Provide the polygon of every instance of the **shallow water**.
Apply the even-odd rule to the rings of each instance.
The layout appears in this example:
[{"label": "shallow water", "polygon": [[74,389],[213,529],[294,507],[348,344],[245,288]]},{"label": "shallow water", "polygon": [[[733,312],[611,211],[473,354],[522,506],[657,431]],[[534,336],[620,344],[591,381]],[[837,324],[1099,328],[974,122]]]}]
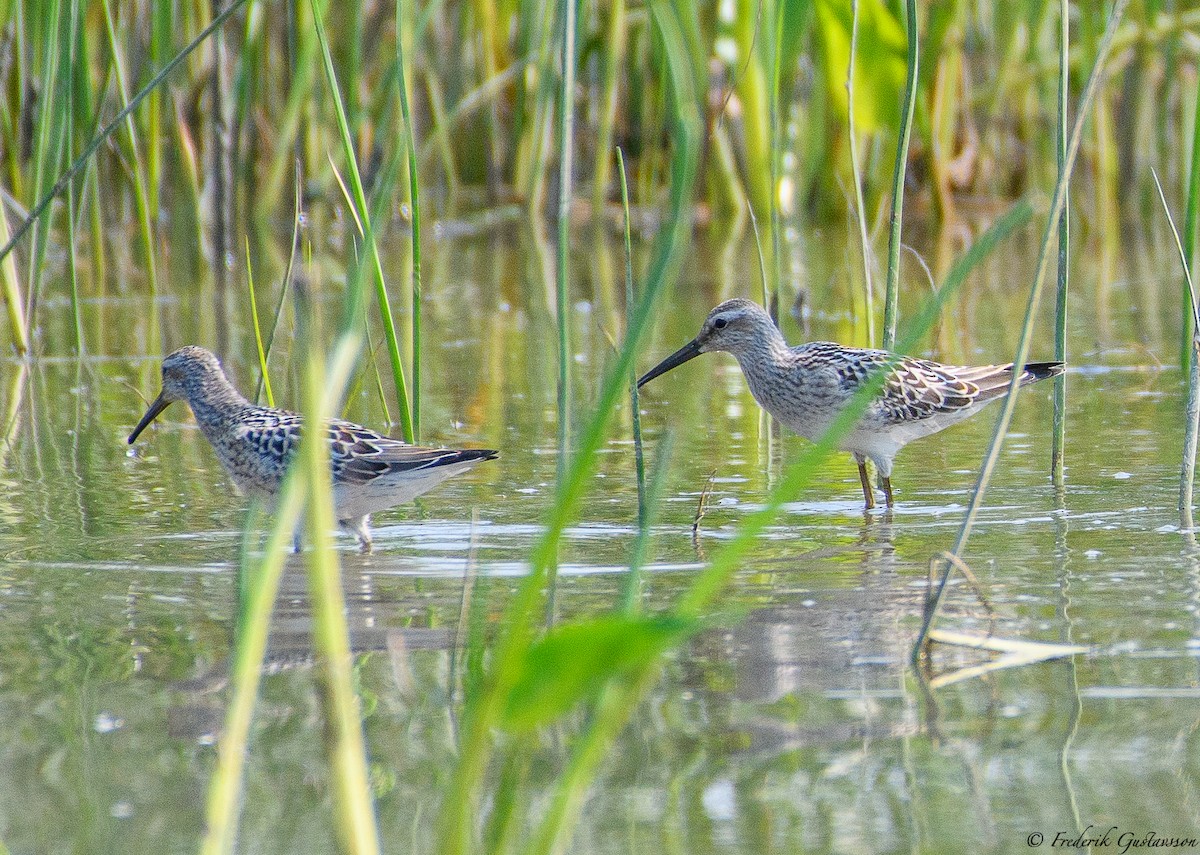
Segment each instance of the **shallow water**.
[{"label": "shallow water", "polygon": [[[1089,645],[1090,653],[950,684],[926,694],[906,666],[931,556],[952,546],[996,410],[909,447],[896,462],[897,511],[864,515],[853,462],[839,455],[760,538],[707,630],[676,655],[611,754],[587,804],[571,852],[1028,852],[1030,834],[1071,839],[1087,826],[1119,834],[1199,837],[1200,555],[1180,536],[1175,508],[1183,416],[1173,259],[1164,251],[1129,257],[1111,282],[1085,249],[1075,277],[1068,418],[1069,486],[1061,496],[1048,484],[1049,385],[1026,389],[967,556],[992,607],[998,636]],[[13,852],[158,852],[194,849],[221,716],[244,508],[182,405],[173,406],[132,450],[123,441],[156,388],[159,353],[186,342],[217,343],[210,289],[181,285],[154,307],[116,294],[84,304],[90,356],[77,361],[69,353],[69,305],[53,298],[42,307],[46,358],[2,364],[7,437],[0,497],[0,839]],[[427,851],[452,755],[448,711],[449,663],[470,547],[494,619],[518,581],[555,491],[554,335],[537,247],[521,236],[437,242],[426,263],[425,441],[501,448],[503,455],[407,507],[375,516],[376,554],[359,556],[350,537],[339,542],[386,850]],[[643,424],[651,453],[669,428],[676,443],[645,584],[649,608],[667,607],[807,444],[770,430],[729,358],[713,354],[680,368],[644,389]],[[280,599],[252,744],[242,835],[243,852],[332,852],[330,796],[308,638],[307,595],[300,562],[293,560]],[[627,413],[614,419],[585,508],[565,538],[555,604],[561,617],[599,613],[615,602],[634,537],[636,504]],[[949,362],[1002,361],[1013,348],[1025,299],[1027,246],[1014,245],[990,263],[951,309],[930,353]],[[716,300],[757,288],[751,239],[725,246],[701,238],[638,363],[643,369],[691,337]],[[579,245],[574,318],[576,425],[585,417],[611,349],[605,331],[620,330],[616,246]],[[818,234],[808,236],[811,338],[854,339],[836,284],[845,256]],[[984,632],[993,623],[968,585],[952,585],[941,626]],[[549,782],[567,752],[574,721],[539,735],[531,780]],[[236,310],[224,361],[244,391],[254,379],[253,341]],[[378,426],[384,418],[371,384],[350,398],[348,417]],[[941,648],[939,672],[985,660],[985,654]],[[710,500],[696,539],[690,530],[699,497],[714,470]],[[275,396],[294,403],[295,380],[280,372]],[[1051,356],[1046,322],[1034,358]]]}]

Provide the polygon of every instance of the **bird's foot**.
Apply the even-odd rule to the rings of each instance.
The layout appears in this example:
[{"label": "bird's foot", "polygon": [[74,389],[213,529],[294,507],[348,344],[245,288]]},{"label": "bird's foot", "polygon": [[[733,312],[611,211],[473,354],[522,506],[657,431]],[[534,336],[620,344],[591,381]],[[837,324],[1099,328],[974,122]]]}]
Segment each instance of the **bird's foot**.
[{"label": "bird's foot", "polygon": [[361,554],[371,554],[373,547],[373,543],[369,527],[369,514],[356,521],[348,520],[343,520],[339,521],[342,527],[350,531],[356,535],[360,548]]}]

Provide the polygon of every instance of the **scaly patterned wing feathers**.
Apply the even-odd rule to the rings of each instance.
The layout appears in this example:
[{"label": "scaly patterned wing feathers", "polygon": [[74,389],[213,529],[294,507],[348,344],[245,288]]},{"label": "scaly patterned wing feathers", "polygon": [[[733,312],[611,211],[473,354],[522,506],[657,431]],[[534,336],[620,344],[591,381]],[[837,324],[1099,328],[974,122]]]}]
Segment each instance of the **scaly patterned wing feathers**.
[{"label": "scaly patterned wing feathers", "polygon": [[[330,420],[328,431],[333,479],[335,484],[365,484],[385,475],[497,457],[496,451],[477,449],[460,450],[415,446],[382,435],[356,424],[341,420]],[[241,416],[240,434],[258,456],[276,461],[281,469],[285,469],[300,442],[302,419],[298,414],[265,408],[257,408]]]},{"label": "scaly patterned wing feathers", "polygon": [[498,455],[494,450],[468,449],[461,450],[415,446],[381,435],[352,423],[335,420],[329,426],[334,483],[365,484],[385,475],[429,469],[452,464],[491,459]]},{"label": "scaly patterned wing feathers", "polygon": [[889,369],[881,394],[871,407],[885,422],[892,424],[920,421],[934,416],[957,412],[1000,395],[1006,386],[1011,366],[983,366],[976,368],[958,368],[923,359],[898,356],[882,350],[851,348],[831,343],[811,343],[803,347],[805,358],[832,368],[836,373],[840,389],[847,395],[853,395],[876,371]]}]

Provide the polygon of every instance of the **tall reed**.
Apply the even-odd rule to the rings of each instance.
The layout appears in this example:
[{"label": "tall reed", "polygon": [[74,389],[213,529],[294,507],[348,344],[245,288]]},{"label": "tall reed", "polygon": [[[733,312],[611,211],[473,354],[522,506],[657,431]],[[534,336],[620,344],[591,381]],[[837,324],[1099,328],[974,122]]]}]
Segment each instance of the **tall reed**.
[{"label": "tall reed", "polygon": [[[690,229],[688,202],[698,162],[701,127],[699,98],[677,8],[657,3],[650,6],[650,18],[664,46],[664,53],[677,112],[671,131],[675,143],[667,226],[659,235],[642,294],[633,313],[616,360],[599,390],[593,414],[579,435],[559,484],[556,500],[548,514],[543,535],[530,554],[530,571],[506,608],[488,668],[467,698],[461,721],[457,762],[445,797],[439,825],[438,851],[446,855],[474,851],[475,820],[480,800],[479,791],[492,756],[494,731],[503,717],[510,694],[520,677],[535,640],[534,621],[541,614],[546,588],[562,533],[578,509],[613,409],[627,381],[634,357],[660,293],[677,271]],[[550,828],[552,840],[561,840],[560,831]]]},{"label": "tall reed", "polygon": [[[772,67],[772,85],[770,103],[770,119],[771,153],[770,158],[771,180],[769,212],[772,244],[772,264],[769,289],[771,298],[764,301],[764,307],[778,326],[782,262],[782,230],[780,210],[781,180],[781,164],[784,146],[781,115],[782,111],[782,80],[784,21],[787,4],[782,0],[775,0],[775,18]],[[761,246],[759,246],[760,262],[761,267]],[[766,277],[765,266],[763,272]]]},{"label": "tall reed", "polygon": [[617,118],[619,86],[619,74],[626,58],[627,40],[627,0],[612,0],[607,5],[608,24],[603,44],[601,95],[601,110],[596,139],[596,153],[592,181],[592,216],[601,219],[610,181],[613,147],[612,142]]},{"label": "tall reed", "polygon": [[270,383],[266,351],[264,347],[257,305],[254,282],[249,242],[247,237],[246,244],[246,273],[252,324],[255,340],[260,372],[259,383],[264,390],[268,407],[275,407],[274,398]]},{"label": "tall reed", "polygon": [[[133,173],[132,187],[148,285],[151,295],[156,294],[158,290],[154,248],[154,237],[152,223],[153,215],[145,170],[145,162],[141,155],[141,147],[138,140],[138,130],[131,111],[125,114],[127,158]],[[126,73],[124,68],[125,56],[118,38],[110,0],[102,0],[106,30],[113,59],[113,72],[122,109],[130,106]],[[219,29],[214,29],[213,34],[219,33]],[[223,258],[217,263],[224,264]]]},{"label": "tall reed", "polygon": [[302,185],[300,168],[298,163],[295,175],[294,204],[291,235],[288,257],[280,285],[280,290],[273,314],[271,325],[266,341],[265,351],[262,356],[260,378],[256,388],[255,401],[259,401],[264,391],[268,376],[270,361],[277,333],[290,290],[297,255],[299,248],[302,213]]},{"label": "tall reed", "polygon": [[[381,850],[370,789],[366,749],[362,729],[362,715],[353,680],[353,663],[339,563],[330,538],[335,525],[330,457],[325,423],[336,412],[336,401],[349,380],[360,350],[360,339],[351,329],[338,341],[327,370],[313,346],[309,348],[306,372],[306,428],[298,463],[309,486],[307,534],[312,548],[306,554],[310,596],[313,610],[313,643],[320,655],[323,689],[321,696],[327,724],[329,758],[334,780],[334,816],[343,851],[355,855],[376,855]],[[326,394],[327,385],[337,392]]]},{"label": "tall reed", "polygon": [[916,97],[919,62],[918,29],[916,14],[916,0],[907,0],[906,7],[907,39],[907,67],[905,88],[893,175],[888,252],[888,264],[884,303],[884,322],[882,345],[884,350],[894,350],[898,318],[898,301],[904,190]]},{"label": "tall reed", "polygon": [[404,45],[406,32],[403,0],[396,0],[397,82],[407,157],[409,184],[409,203],[411,219],[411,278],[412,300],[411,335],[412,342],[411,359],[412,383],[412,441],[420,440],[421,358],[421,226],[419,180],[416,141],[409,101]]},{"label": "tall reed", "polygon": [[[26,354],[29,347],[29,338],[19,276],[16,268],[15,257],[10,254],[5,254],[0,259],[0,286],[3,290],[3,298],[5,303],[14,350],[20,355]],[[4,203],[0,199],[0,242],[7,244],[10,238],[7,216]]]},{"label": "tall reed", "polygon": [[[1195,261],[1197,227],[1200,223],[1200,94],[1193,94],[1193,116],[1192,133],[1190,150],[1191,154],[1187,169],[1186,207],[1183,243],[1188,264],[1193,265]],[[1191,368],[1196,330],[1192,315],[1193,307],[1192,295],[1185,281],[1181,290],[1181,308],[1182,330],[1180,347],[1181,357],[1181,366]]]},{"label": "tall reed", "polygon": [[351,133],[327,40],[318,0],[310,0],[310,6],[326,78],[336,111],[336,121],[342,145],[356,217],[372,265],[377,302],[386,340],[399,411],[401,427],[405,441],[414,442],[414,434],[408,394],[395,324],[392,314],[380,254],[370,218],[370,214]]},{"label": "tall reed", "polygon": [[[61,13],[61,0],[51,0],[41,20],[43,28],[42,79],[45,88],[44,95],[39,101],[38,115],[34,137],[34,193],[39,196],[43,193],[51,175],[58,171],[66,141],[65,134],[66,110],[62,109],[65,91],[62,85],[64,64],[59,58],[66,48],[62,29],[66,19]],[[29,259],[25,314],[32,326],[36,328],[43,267],[50,237],[50,223],[38,221],[32,237],[33,246]]]},{"label": "tall reed", "polygon": [[[1106,28],[1098,46],[1095,60],[1078,104],[1078,111],[1068,142],[1064,164],[1054,189],[1047,223],[1040,246],[1025,316],[1013,362],[1017,366],[1023,366],[1027,360],[1032,338],[1033,325],[1049,260],[1049,244],[1054,237],[1065,206],[1067,185],[1079,146],[1087,113],[1103,75],[1104,66],[1115,32],[1128,0],[1116,0],[1110,12]],[[1002,401],[991,442],[987,450],[951,554],[961,559],[1000,452],[1017,399],[1021,373],[1014,370],[1008,393]],[[912,649],[912,658],[914,665],[919,661],[932,623],[936,616],[952,566],[951,562],[943,562],[942,571],[930,594],[922,626]]]},{"label": "tall reed", "polygon": [[[1066,346],[1067,301],[1069,282],[1070,238],[1069,178],[1065,184],[1063,208],[1058,227],[1058,257],[1055,317],[1055,361],[1066,362]],[[1059,13],[1060,25],[1060,65],[1058,83],[1058,112],[1056,150],[1060,181],[1065,166],[1068,126],[1067,112],[1069,91],[1069,0],[1061,0]],[[1065,482],[1065,437],[1066,373],[1054,378],[1051,475],[1054,485],[1061,488]]]},{"label": "tall reed", "polygon": [[[1200,359],[1194,358],[1190,361],[1188,391],[1185,420],[1185,436],[1181,466],[1179,509],[1182,529],[1192,534],[1194,527],[1194,482],[1197,453],[1197,435],[1200,430]],[[1160,182],[1156,173],[1151,170],[1163,209],[1172,233],[1181,263],[1185,289],[1189,299],[1189,319],[1193,329],[1198,331],[1193,338],[1193,358],[1200,352],[1200,301],[1197,296],[1187,249],[1181,240]],[[1194,176],[1189,174],[1188,184],[1191,191]]]},{"label": "tall reed", "polygon": [[[632,431],[635,459],[635,473],[638,499],[637,516],[639,534],[647,527],[647,515],[644,452],[642,438],[637,372],[631,364],[629,374],[629,390]],[[635,302],[632,262],[632,247],[627,179],[623,151],[617,147],[618,174],[620,185],[623,217],[625,292],[625,323],[627,329],[631,325]]]},{"label": "tall reed", "polygon": [[855,119],[855,69],[859,22],[859,11],[858,0],[850,0],[851,10],[851,31],[847,77],[848,139],[851,163],[856,220],[859,236],[866,307],[865,311],[868,346],[875,347],[874,297],[872,266],[872,254],[866,219],[865,205],[862,187],[861,165],[859,160]]},{"label": "tall reed", "polygon": [[[77,198],[75,181],[71,181],[67,189],[67,251],[69,258],[67,267],[75,354],[82,357],[85,349],[79,290],[79,272],[81,268],[77,258],[79,247],[76,234]],[[80,0],[69,0],[70,5],[67,42],[68,50],[64,71],[70,79],[72,70],[78,66],[77,49],[80,43]],[[66,90],[66,121],[64,133],[67,159],[69,159],[73,150],[75,135],[76,98],[74,85],[67,85]]]},{"label": "tall reed", "polygon": [[558,106],[558,132],[559,172],[555,279],[556,287],[556,311],[558,342],[558,386],[557,391],[558,459],[557,474],[561,486],[565,470],[570,436],[570,384],[569,289],[570,216],[572,187],[575,68],[575,48],[577,0],[560,0],[562,34],[561,55],[561,73]]}]

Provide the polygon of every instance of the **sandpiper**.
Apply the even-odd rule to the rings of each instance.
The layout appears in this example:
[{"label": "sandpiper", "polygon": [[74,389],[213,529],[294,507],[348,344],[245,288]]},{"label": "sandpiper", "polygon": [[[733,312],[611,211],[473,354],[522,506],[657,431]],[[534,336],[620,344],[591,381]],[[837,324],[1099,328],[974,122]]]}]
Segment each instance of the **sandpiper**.
[{"label": "sandpiper", "polygon": [[[302,418],[294,412],[252,404],[231,385],[214,353],[197,346],[186,346],[168,355],[162,362],[163,388],[127,439],[130,444],[172,401],[186,401],[225,470],[243,492],[270,500],[280,490],[286,470],[300,442]],[[370,551],[372,542],[369,527],[369,514],[409,501],[481,461],[498,457],[495,450],[420,447],[387,437],[352,422],[334,419],[328,425],[336,513],[340,526],[356,535],[364,551]]]},{"label": "sandpiper", "polygon": [[[974,414],[985,405],[1004,396],[1012,380],[1013,364],[956,367],[879,350],[849,347],[829,342],[813,342],[791,348],[767,313],[754,302],[736,298],[720,304],[709,313],[697,337],[638,379],[638,387],[705,352],[726,351],[737,359],[754,399],[780,422],[811,441],[819,440],[858,390],[876,370],[887,370],[882,391],[839,445],[856,459],[867,510],[876,506],[866,469],[866,459],[872,459],[879,471],[887,507],[894,506],[890,477],[896,453],[911,441],[939,431]],[[1063,373],[1062,362],[1026,363],[1020,377],[1021,386]]]}]

